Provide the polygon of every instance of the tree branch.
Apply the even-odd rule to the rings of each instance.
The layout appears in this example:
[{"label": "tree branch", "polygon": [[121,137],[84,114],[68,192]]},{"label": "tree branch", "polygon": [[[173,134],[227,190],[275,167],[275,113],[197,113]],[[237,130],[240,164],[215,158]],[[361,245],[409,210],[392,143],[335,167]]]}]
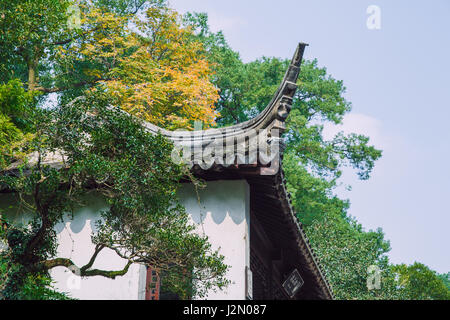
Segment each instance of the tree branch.
[{"label": "tree branch", "polygon": [[64,40],[47,43],[49,45],[62,45],[67,44],[73,41],[83,37],[87,35],[92,32],[94,32],[101,29],[102,25],[101,23],[100,25],[96,26],[96,27],[86,31],[73,37],[68,38]]},{"label": "tree branch", "polygon": [[91,268],[95,261],[98,255],[105,246],[103,245],[96,245],[96,247],[94,253],[91,258],[89,262],[84,266],[80,269],[82,273],[90,268]]},{"label": "tree branch", "polygon": [[35,90],[40,91],[44,93],[52,93],[64,91],[69,89],[81,87],[85,85],[93,85],[100,81],[107,81],[112,80],[109,78],[101,78],[97,79],[88,81],[81,81],[70,86],[62,87],[47,88],[41,87],[36,87]]},{"label": "tree branch", "polygon": [[91,270],[88,270],[81,273],[81,276],[103,276],[109,278],[114,279],[118,276],[122,276],[126,274],[128,272],[129,268],[132,263],[132,261],[128,261],[124,268],[122,270],[116,271],[108,271],[95,269]]},{"label": "tree branch", "polygon": [[[122,270],[115,271],[111,271],[96,269],[88,270],[93,263],[94,257],[93,257],[88,264],[80,268],[75,265],[71,259],[65,258],[58,258],[50,260],[44,261],[41,265],[47,270],[49,270],[56,267],[61,266],[68,268],[71,268],[71,271],[76,274],[79,269],[79,276],[85,277],[94,276],[101,276],[109,278],[114,279],[118,276],[124,276],[128,271],[130,266],[133,262],[129,260]],[[96,256],[101,249],[95,252],[94,254]]]}]

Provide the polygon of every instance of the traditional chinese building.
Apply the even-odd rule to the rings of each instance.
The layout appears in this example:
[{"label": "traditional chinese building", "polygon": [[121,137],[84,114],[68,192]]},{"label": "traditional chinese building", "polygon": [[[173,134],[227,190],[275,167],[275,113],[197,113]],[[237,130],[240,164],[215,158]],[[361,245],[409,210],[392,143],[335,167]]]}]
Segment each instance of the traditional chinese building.
[{"label": "traditional chinese building", "polygon": [[[281,166],[284,146],[281,136],[285,128],[285,123],[290,111],[302,60],[305,44],[299,44],[284,78],[273,98],[266,108],[254,119],[230,127],[204,130],[170,132],[149,123],[144,124],[149,131],[161,133],[175,143],[174,158],[187,163],[194,174],[206,181],[206,188],[199,191],[199,197],[191,184],[185,182],[179,192],[179,198],[194,222],[198,227],[198,231],[207,235],[214,249],[220,249],[220,253],[226,257],[224,263],[230,266],[227,277],[232,282],[226,290],[208,294],[208,299],[332,299],[332,293],[293,209]],[[75,276],[65,268],[59,267],[52,270],[52,277],[56,280],[58,288],[79,299],[154,299],[165,298],[160,293],[160,279],[154,271],[139,265],[132,265],[127,274],[114,280],[98,276],[82,279]],[[95,246],[91,243],[91,233],[96,231],[94,223],[99,217],[99,212],[105,205],[103,201],[94,197],[88,201],[89,205],[75,213],[74,218],[58,225],[59,255],[70,258],[81,265],[86,264]],[[120,268],[125,264],[114,252],[106,252],[96,259],[97,267]],[[61,165],[61,158],[54,157],[47,160],[47,164],[57,167]],[[8,205],[12,200],[6,195],[0,195],[1,206]]]}]

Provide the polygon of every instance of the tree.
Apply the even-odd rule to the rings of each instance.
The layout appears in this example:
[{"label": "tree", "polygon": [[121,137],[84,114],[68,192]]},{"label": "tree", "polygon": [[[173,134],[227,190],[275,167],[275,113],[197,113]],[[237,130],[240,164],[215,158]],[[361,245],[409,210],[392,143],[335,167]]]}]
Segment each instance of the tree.
[{"label": "tree", "polygon": [[[213,107],[217,97],[217,90],[210,81],[211,68],[204,57],[203,48],[199,42],[192,41],[191,30],[181,27],[178,15],[164,5],[164,1],[104,0],[90,1],[49,0],[4,2],[0,7],[0,28],[3,35],[0,40],[0,55],[4,62],[0,67],[3,72],[1,81],[5,82],[13,77],[21,79],[27,86],[28,91],[42,92],[41,103],[52,93],[57,94],[61,102],[67,102],[89,91],[107,92],[117,98],[117,102],[125,110],[161,126],[172,128],[191,128],[191,121],[198,120],[210,125],[214,124],[215,113]],[[71,23],[74,16],[79,23]]]},{"label": "tree", "polygon": [[100,10],[113,13],[121,17],[138,12],[145,5],[159,5],[163,2],[158,0],[153,1],[109,0],[80,1],[66,0],[41,0],[27,1],[14,0],[0,3],[0,28],[2,35],[0,42],[0,74],[2,83],[14,78],[18,78],[28,85],[28,89],[32,91],[40,87],[41,92],[51,90],[48,86],[53,84],[54,75],[50,74],[54,67],[56,53],[64,47],[70,45],[73,41],[88,37],[93,31],[104,27],[101,22],[94,26],[94,30],[81,25],[81,9],[85,9],[83,15],[91,11]]},{"label": "tree", "polygon": [[421,263],[416,262],[409,266],[403,264],[397,265],[393,268],[397,275],[399,285],[406,293],[408,299],[417,300],[450,300],[450,291],[448,287],[441,277],[437,273]]},{"label": "tree", "polygon": [[438,276],[443,282],[449,291],[450,289],[450,272],[445,273],[447,274],[439,274]]},{"label": "tree", "polygon": [[[73,268],[74,263],[69,259],[56,256],[57,243],[54,228],[67,212],[72,212],[86,193],[96,191],[103,195],[109,205],[109,209],[101,213],[102,220],[97,222],[99,231],[91,238],[96,247],[87,265],[75,267],[83,277],[99,276],[113,278],[126,274],[131,263],[138,263],[150,266],[159,273],[165,275],[164,282],[166,288],[184,298],[203,295],[208,289],[222,288],[229,282],[223,277],[228,267],[223,264],[223,256],[212,250],[207,238],[196,234],[185,210],[178,202],[176,192],[180,179],[189,175],[187,168],[173,163],[170,156],[173,145],[161,136],[154,136],[146,131],[139,120],[115,108],[109,107],[112,99],[95,94],[85,97],[52,112],[41,112],[37,120],[41,123],[33,141],[37,151],[37,163],[24,163],[14,175],[0,176],[0,184],[15,192],[20,200],[17,210],[25,210],[33,215],[32,223],[22,228],[9,223],[5,217],[1,220],[2,234],[9,248],[1,253],[2,261],[7,261],[7,279],[2,294],[7,299],[26,299],[26,279],[33,277],[48,277],[48,271],[58,266]],[[107,247],[127,262],[122,270],[101,270],[92,268],[98,254]],[[67,169],[59,169],[43,164],[43,159],[51,152],[63,153]]]},{"label": "tree", "polygon": [[[332,286],[335,297],[339,299],[401,299],[403,293],[396,288],[395,276],[389,264],[385,254],[390,250],[389,242],[384,239],[384,235],[381,230],[364,232],[361,225],[354,220],[346,221],[339,213],[325,212],[319,220],[314,220],[308,228],[308,236],[324,270]],[[380,288],[368,288],[367,281],[370,274],[368,270],[372,265],[380,271]]]}]

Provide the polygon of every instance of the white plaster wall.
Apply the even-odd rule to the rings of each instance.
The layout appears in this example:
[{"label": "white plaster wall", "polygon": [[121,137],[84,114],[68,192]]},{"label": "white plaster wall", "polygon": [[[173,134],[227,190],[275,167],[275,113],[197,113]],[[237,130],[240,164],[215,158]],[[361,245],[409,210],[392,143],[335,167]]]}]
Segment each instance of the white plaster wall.
[{"label": "white plaster wall", "polygon": [[245,300],[246,296],[245,287],[245,267],[249,265],[249,243],[250,238],[249,233],[249,214],[249,186],[245,180],[238,180],[228,181],[227,180],[208,182],[206,188],[199,191],[200,204],[199,204],[197,195],[192,184],[187,184],[183,185],[179,192],[180,202],[185,206],[193,221],[197,226],[197,232],[208,236],[213,249],[219,249],[221,254],[225,256],[225,264],[231,266],[227,274],[227,278],[232,281],[228,288],[224,291],[210,292],[206,299],[213,300],[227,299]]},{"label": "white plaster wall", "polygon": [[[220,181],[208,182],[206,188],[199,191],[200,204],[194,188],[191,184],[184,184],[179,191],[180,202],[185,206],[193,221],[197,226],[197,232],[207,235],[214,250],[219,249],[221,254],[225,256],[225,263],[231,267],[227,274],[227,278],[233,282],[225,291],[211,292],[207,295],[207,299],[215,300],[220,299],[234,299],[241,300],[245,299],[245,267],[249,265],[249,186],[243,179],[238,181]],[[51,275],[55,282],[55,286],[58,290],[69,293],[72,297],[85,300],[98,299],[128,299],[132,300],[145,298],[145,267],[138,265],[132,265],[126,275],[112,279],[99,276],[81,278],[73,274],[67,268],[58,267],[51,270]],[[106,209],[104,200],[94,194],[84,200],[87,205],[74,212],[73,218],[69,216],[61,223],[56,226],[59,244],[58,251],[58,257],[70,258],[79,267],[84,265],[88,262],[94,251],[94,246],[91,241],[91,235],[95,230],[95,221],[99,220],[101,210]],[[117,256],[111,249],[104,249],[97,258],[92,268],[111,270],[121,270],[127,261]],[[0,195],[0,207],[6,208],[17,201],[13,195]],[[27,216],[11,212],[10,217],[17,223],[27,220]]]},{"label": "white plaster wall", "polygon": [[[121,300],[128,299],[135,300],[145,295],[145,287],[140,286],[141,267],[145,271],[145,267],[135,264],[130,267],[126,275],[111,279],[100,276],[88,277],[81,278],[75,275],[65,267],[58,267],[51,270],[51,276],[56,282],[55,287],[61,291],[65,292],[69,292],[72,297],[85,300]],[[95,246],[91,243],[91,234],[96,231],[95,222],[100,219],[100,211],[106,209],[105,201],[94,195],[85,199],[87,206],[75,211],[73,218],[67,217],[64,222],[57,225],[58,239],[59,244],[58,251],[58,256],[72,259],[75,264],[80,267],[87,264],[94,251]],[[92,268],[106,270],[121,270],[126,264],[126,260],[121,258],[113,251],[109,249],[103,249],[98,256]]]},{"label": "white plaster wall", "polygon": [[[64,267],[56,267],[49,272],[55,282],[55,288],[59,291],[65,292],[74,298],[86,300],[102,300],[143,299],[145,295],[145,268],[136,264],[130,267],[126,275],[112,279],[99,276],[80,278]],[[104,200],[94,194],[84,199],[86,206],[74,211],[73,217],[67,216],[63,223],[59,223],[56,228],[59,245],[57,255],[58,257],[69,258],[79,267],[85,265],[93,254],[95,246],[91,243],[91,235],[95,228],[95,221],[100,220],[100,211],[106,208]],[[126,265],[126,260],[118,257],[116,253],[109,249],[104,249],[97,258],[92,268],[107,270],[120,270]],[[18,224],[27,222],[31,216],[25,214],[19,215],[16,210],[12,210],[8,207],[15,204],[17,200],[13,194],[0,195],[0,208],[8,209],[8,218]]]}]

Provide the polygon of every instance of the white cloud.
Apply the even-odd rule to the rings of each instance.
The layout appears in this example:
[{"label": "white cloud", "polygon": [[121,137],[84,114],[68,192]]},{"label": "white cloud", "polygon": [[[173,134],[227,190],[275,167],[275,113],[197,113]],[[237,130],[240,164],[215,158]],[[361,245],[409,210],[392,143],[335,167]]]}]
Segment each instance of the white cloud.
[{"label": "white cloud", "polygon": [[179,13],[183,14],[187,12],[204,12],[208,13],[208,19],[210,27],[212,32],[224,31],[225,33],[243,27],[247,22],[241,17],[225,15],[223,12],[219,12],[211,9],[211,3],[197,0],[198,1],[173,0],[169,1],[170,6],[176,9]]},{"label": "white cloud", "polygon": [[222,31],[226,32],[234,29],[242,27],[246,23],[244,20],[234,17],[224,16],[216,13],[216,12],[212,12],[208,15],[209,19],[209,23],[211,30],[211,31],[215,32]]},{"label": "white cloud", "polygon": [[343,131],[346,134],[353,133],[362,134],[370,137],[370,144],[375,146],[379,148],[383,148],[387,147],[388,143],[388,139],[383,134],[382,129],[382,125],[381,121],[377,119],[367,115],[358,113],[350,113],[344,117],[342,124],[338,125],[330,124],[326,124],[324,127],[323,134],[325,139],[332,139],[336,133]]}]

